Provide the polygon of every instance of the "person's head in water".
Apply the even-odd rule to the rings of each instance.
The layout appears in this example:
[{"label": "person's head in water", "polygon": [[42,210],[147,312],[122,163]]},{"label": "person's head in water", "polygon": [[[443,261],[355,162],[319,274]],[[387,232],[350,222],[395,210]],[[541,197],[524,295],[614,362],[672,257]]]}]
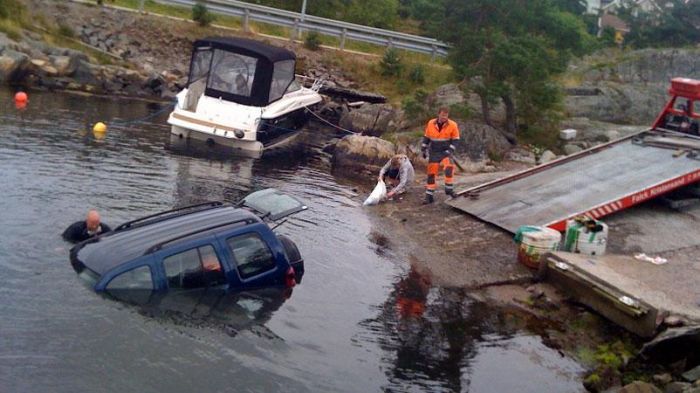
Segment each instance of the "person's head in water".
[{"label": "person's head in water", "polygon": [[449,118],[449,109],[446,107],[441,107],[438,112],[437,122],[441,124],[446,123]]},{"label": "person's head in water", "polygon": [[100,226],[100,217],[99,213],[95,210],[90,210],[87,215],[85,223],[86,223],[86,227],[89,234],[93,234],[97,232]]}]

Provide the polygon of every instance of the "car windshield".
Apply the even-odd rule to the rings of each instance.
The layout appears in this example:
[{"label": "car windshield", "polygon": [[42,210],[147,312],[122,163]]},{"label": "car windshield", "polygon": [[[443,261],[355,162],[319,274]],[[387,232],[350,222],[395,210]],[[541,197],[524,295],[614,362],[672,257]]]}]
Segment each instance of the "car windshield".
[{"label": "car windshield", "polygon": [[270,188],[252,193],[245,197],[243,201],[243,205],[256,211],[261,217],[275,221],[308,208],[300,201],[275,189]]}]

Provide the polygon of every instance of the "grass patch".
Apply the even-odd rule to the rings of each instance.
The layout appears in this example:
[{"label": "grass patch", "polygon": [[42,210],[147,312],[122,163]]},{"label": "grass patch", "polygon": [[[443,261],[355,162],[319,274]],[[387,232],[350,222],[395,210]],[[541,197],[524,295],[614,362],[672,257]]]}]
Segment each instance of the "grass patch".
[{"label": "grass patch", "polygon": [[[407,78],[399,76],[383,76],[379,64],[380,59],[372,59],[353,57],[344,57],[341,61],[335,52],[324,53],[323,59],[326,64],[330,64],[339,68],[353,80],[359,81],[361,89],[375,91],[386,96],[391,105],[400,106],[406,95],[413,95],[416,90],[434,91],[439,86],[451,82],[453,78],[451,69],[434,64],[425,64],[425,81],[421,84],[413,82]],[[410,67],[411,63],[405,63]]]},{"label": "grass patch", "polygon": [[11,40],[17,41],[21,39],[22,35],[22,28],[19,23],[13,20],[5,19],[0,19],[0,31],[6,34],[8,38],[13,39]]},{"label": "grass patch", "polygon": [[[154,13],[177,17],[185,19],[191,19],[192,15],[192,9],[188,7],[177,6],[157,3],[152,0],[146,0],[144,3],[144,12]],[[140,0],[114,0],[111,4],[122,7],[139,10]]]},{"label": "grass patch", "polygon": [[[152,0],[146,0],[144,4],[144,11],[151,13],[177,17],[190,20],[192,15],[191,8],[179,6],[160,4]],[[290,38],[293,30],[286,27],[251,21],[249,24],[249,29],[251,33],[269,35],[285,38]],[[386,50],[387,46],[349,40],[346,40],[344,48],[350,51],[356,51],[381,56]],[[242,18],[220,14],[210,10],[216,17],[214,24],[219,26],[236,29],[242,29]],[[407,51],[399,50],[402,57],[407,61],[415,63],[428,63],[432,62],[431,55]],[[319,40],[321,45],[336,47],[340,47],[340,37],[319,34]],[[111,4],[126,8],[135,9],[139,8],[140,0],[114,0]],[[444,59],[437,59],[435,63],[445,66]],[[301,37],[293,37],[302,39],[310,32],[304,32]]]}]

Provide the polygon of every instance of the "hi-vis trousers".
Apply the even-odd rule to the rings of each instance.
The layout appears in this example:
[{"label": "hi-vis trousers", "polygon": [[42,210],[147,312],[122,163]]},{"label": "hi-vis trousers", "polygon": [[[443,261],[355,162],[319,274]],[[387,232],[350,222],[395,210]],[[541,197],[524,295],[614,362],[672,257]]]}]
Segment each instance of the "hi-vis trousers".
[{"label": "hi-vis trousers", "polygon": [[445,189],[446,193],[451,194],[453,191],[453,178],[455,169],[455,165],[451,161],[450,157],[446,157],[438,162],[429,162],[427,168],[427,172],[426,195],[432,196],[437,188],[436,179],[438,175],[440,166],[443,168],[445,179]]}]

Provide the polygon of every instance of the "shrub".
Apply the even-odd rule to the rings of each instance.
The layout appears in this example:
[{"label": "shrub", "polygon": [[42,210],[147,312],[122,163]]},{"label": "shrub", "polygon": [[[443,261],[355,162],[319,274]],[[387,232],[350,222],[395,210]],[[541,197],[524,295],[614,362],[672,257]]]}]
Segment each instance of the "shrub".
[{"label": "shrub", "polygon": [[69,26],[64,24],[60,23],[58,27],[58,34],[65,37],[72,38],[75,36],[74,30]]},{"label": "shrub", "polygon": [[5,19],[10,17],[14,19],[18,17],[23,11],[23,6],[19,1],[15,0],[0,0],[0,18]]},{"label": "shrub", "polygon": [[406,97],[402,102],[402,107],[408,119],[413,122],[416,121],[421,121],[431,115],[431,109],[427,103],[428,94],[424,91],[418,88],[413,96]]},{"label": "shrub", "polygon": [[318,31],[310,31],[306,36],[304,42],[304,47],[308,49],[313,51],[317,51],[319,49],[321,44],[321,40],[320,35]]},{"label": "shrub", "polygon": [[381,74],[385,76],[400,76],[403,70],[404,66],[400,57],[397,50],[393,48],[388,48],[385,52],[383,57],[380,62],[380,66]]},{"label": "shrub", "polygon": [[192,8],[192,20],[196,22],[203,27],[210,25],[212,21],[213,22],[215,18],[213,14],[211,14],[205,5],[201,3],[196,3]]},{"label": "shrub", "polygon": [[411,67],[408,76],[411,81],[416,84],[423,84],[425,81],[425,67],[421,64],[416,64]]},{"label": "shrub", "polygon": [[450,117],[454,117],[454,118],[466,120],[472,117],[472,110],[470,106],[469,106],[467,102],[460,103],[456,103],[449,106]]}]

